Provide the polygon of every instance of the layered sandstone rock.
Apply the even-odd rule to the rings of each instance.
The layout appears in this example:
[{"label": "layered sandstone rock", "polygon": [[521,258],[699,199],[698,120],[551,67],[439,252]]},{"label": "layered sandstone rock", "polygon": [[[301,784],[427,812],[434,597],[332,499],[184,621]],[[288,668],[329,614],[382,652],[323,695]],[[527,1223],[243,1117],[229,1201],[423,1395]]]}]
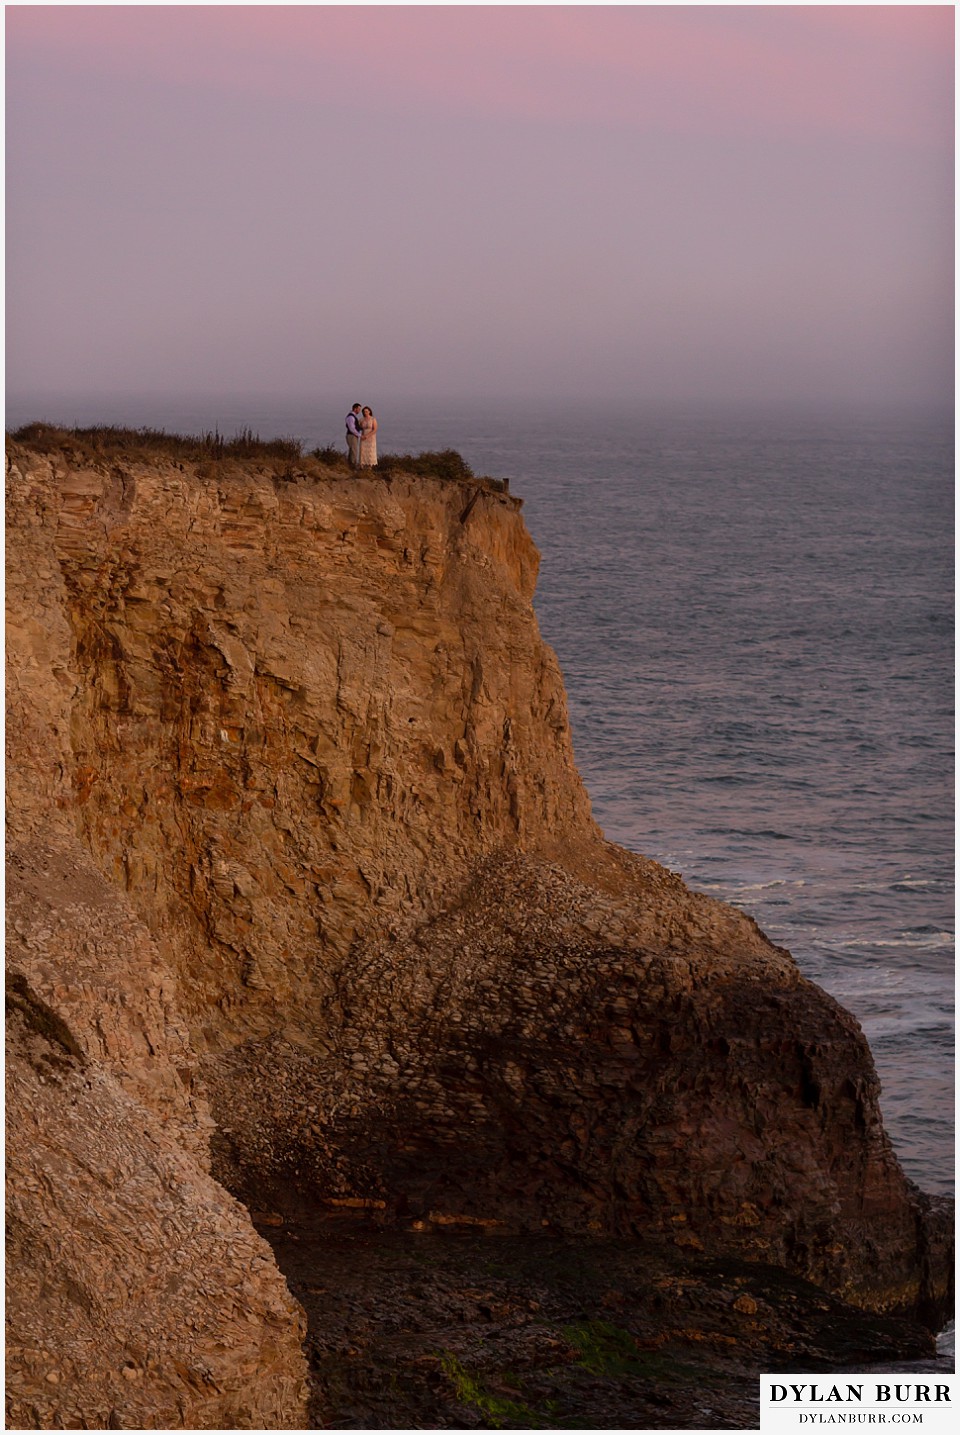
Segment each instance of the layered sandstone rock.
[{"label": "layered sandstone rock", "polygon": [[[23,869],[13,914],[26,1050],[32,1000],[70,1031],[56,1148],[67,1150],[68,1108],[83,1131],[97,1105],[70,1082],[108,1082],[112,1101],[150,1114],[137,1162],[189,1162],[211,1208],[209,1270],[221,1269],[241,1213],[205,1174],[212,1102],[214,1174],[251,1202],[299,1191],[315,1201],[372,1202],[407,1217],[659,1234],[681,1245],[778,1261],[872,1307],[931,1310],[943,1301],[947,1268],[925,1200],[904,1180],[881,1128],[874,1069],[858,1026],[735,910],[689,892],[674,874],[602,841],[574,766],[561,676],[530,607],[538,559],[514,499],[488,485],[311,474],[281,482],[255,465],[215,465],[205,473],[151,454],[111,461],[13,446],[9,472],[14,854]],[[262,1380],[260,1423],[288,1419],[296,1380],[294,1317]],[[256,1290],[266,1312],[285,1298],[264,1267]],[[83,871],[84,895],[57,879],[64,861]],[[73,1250],[73,1210],[56,1215],[64,1250]],[[25,1171],[37,1163],[35,1126],[24,1125]],[[146,1210],[157,1196],[146,1175],[136,1183]],[[117,1235],[118,1270],[131,1255]]]},{"label": "layered sandstone rock", "polygon": [[9,1424],[16,1428],[300,1428],[304,1422],[305,1366],[300,1348],[302,1317],[246,1213],[175,1139],[161,1117],[126,1093],[107,1063],[86,1061],[72,1032],[20,978],[8,1007],[7,1399]]}]

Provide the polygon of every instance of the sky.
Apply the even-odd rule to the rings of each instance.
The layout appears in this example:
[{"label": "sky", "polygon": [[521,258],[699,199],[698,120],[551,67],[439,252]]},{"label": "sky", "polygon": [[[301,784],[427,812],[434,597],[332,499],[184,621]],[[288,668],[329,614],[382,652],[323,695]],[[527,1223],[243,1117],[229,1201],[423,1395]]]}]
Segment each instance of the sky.
[{"label": "sky", "polygon": [[953,406],[953,10],[951,5],[81,6],[13,5],[6,8],[7,160],[7,385],[10,395],[161,393],[353,394],[709,403],[849,403]]}]

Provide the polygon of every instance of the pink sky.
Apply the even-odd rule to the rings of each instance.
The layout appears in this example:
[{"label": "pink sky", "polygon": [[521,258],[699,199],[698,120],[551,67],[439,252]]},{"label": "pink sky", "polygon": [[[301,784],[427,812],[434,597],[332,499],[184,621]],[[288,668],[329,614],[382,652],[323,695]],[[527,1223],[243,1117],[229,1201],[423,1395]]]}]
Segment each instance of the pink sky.
[{"label": "pink sky", "polygon": [[[375,340],[381,361],[435,382],[434,366],[468,387],[493,370],[549,388],[609,382],[631,362],[643,383],[669,373],[671,385],[702,384],[720,361],[746,385],[767,373],[779,338],[785,387],[831,368],[892,391],[901,380],[917,393],[944,370],[950,328],[937,313],[951,309],[953,7],[944,6],[812,6],[768,6],[16,6],[7,9],[11,241],[12,385],[63,385],[82,370],[108,386],[135,372],[146,385],[169,382],[186,336],[223,383],[263,383],[255,355],[284,384],[307,368],[317,383],[325,372],[311,324],[359,355]],[[385,218],[361,229],[338,202],[346,156],[371,179],[368,212]],[[166,195],[196,235],[193,248],[169,232],[169,209],[145,221],[154,198]],[[271,207],[287,192],[296,233],[272,226]],[[360,313],[341,294],[361,291],[370,307]],[[208,203],[207,175],[222,199],[219,211]]]},{"label": "pink sky", "polygon": [[[550,121],[595,121],[646,127],[771,129],[783,134],[850,133],[928,142],[942,139],[943,59],[951,52],[953,16],[950,6],[499,6],[24,6],[8,12],[10,41],[65,67],[89,74],[139,74],[166,82],[341,102],[355,95],[355,78],[342,57],[353,50],[364,69],[369,102],[384,110],[477,114],[495,105],[516,118]],[[939,73],[940,92],[928,84]]]}]

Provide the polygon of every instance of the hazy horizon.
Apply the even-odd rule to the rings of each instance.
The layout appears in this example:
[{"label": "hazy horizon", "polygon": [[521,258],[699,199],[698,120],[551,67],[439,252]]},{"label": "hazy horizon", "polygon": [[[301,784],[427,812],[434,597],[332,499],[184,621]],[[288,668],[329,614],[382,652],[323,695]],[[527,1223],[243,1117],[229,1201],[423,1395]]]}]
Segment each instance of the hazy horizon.
[{"label": "hazy horizon", "polygon": [[[363,392],[325,390],[316,392],[238,390],[217,392],[157,389],[145,391],[31,393],[6,392],[6,425],[9,431],[32,421],[84,427],[99,424],[151,427],[149,415],[161,409],[176,411],[270,412],[278,415],[318,411],[336,415],[338,425],[353,401],[371,402],[379,416],[400,416],[405,412],[521,415],[526,409],[542,415],[569,413],[636,416],[637,420],[689,416],[712,420],[726,417],[763,420],[824,419],[914,419],[953,424],[955,416],[954,400],[904,401],[834,398],[697,399],[693,394],[667,399],[622,394],[597,398],[573,394],[526,395],[522,393],[400,392],[374,395]],[[146,416],[141,423],[136,421],[138,412]]]},{"label": "hazy horizon", "polygon": [[[476,472],[519,481],[534,450],[550,454],[560,463],[569,447],[593,433],[600,444],[618,434],[620,459],[627,462],[645,445],[685,446],[695,456],[716,447],[726,452],[732,440],[760,445],[801,442],[818,437],[830,443],[870,442],[896,445],[926,439],[940,440],[949,454],[954,438],[954,407],[901,407],[896,405],[790,404],[743,405],[542,399],[525,401],[515,396],[487,399],[464,395],[399,397],[387,395],[374,403],[380,425],[379,446],[382,455],[456,449]],[[11,433],[37,421],[69,429],[104,426],[196,437],[217,432],[226,440],[251,432],[262,440],[283,439],[300,443],[304,452],[344,445],[344,416],[350,399],[377,399],[374,395],[153,395],[71,397],[48,403],[9,399],[5,428]]]},{"label": "hazy horizon", "polygon": [[202,403],[241,393],[454,401],[935,408],[953,406],[953,7],[394,6],[188,7],[11,6],[7,13],[8,382],[11,400],[135,391],[155,398],[188,390]]}]

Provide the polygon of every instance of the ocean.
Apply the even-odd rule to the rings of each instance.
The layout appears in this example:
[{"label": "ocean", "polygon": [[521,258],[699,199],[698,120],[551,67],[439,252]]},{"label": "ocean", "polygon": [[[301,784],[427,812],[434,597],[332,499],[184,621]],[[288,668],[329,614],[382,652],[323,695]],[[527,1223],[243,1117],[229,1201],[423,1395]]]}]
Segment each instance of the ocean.
[{"label": "ocean", "polygon": [[[598,821],[609,838],[681,872],[690,886],[742,907],[817,982],[859,1018],[882,1081],[884,1120],[906,1173],[930,1193],[953,1192],[953,1118],[953,433],[949,416],[716,414],[465,403],[378,405],[381,452],[458,448],[477,473],[508,478],[543,558],[535,604],[542,633],[557,652],[566,682],[576,755]],[[242,429],[341,448],[345,403],[284,400],[8,401],[8,428],[40,417],[68,424],[103,422],[232,435]]]}]

